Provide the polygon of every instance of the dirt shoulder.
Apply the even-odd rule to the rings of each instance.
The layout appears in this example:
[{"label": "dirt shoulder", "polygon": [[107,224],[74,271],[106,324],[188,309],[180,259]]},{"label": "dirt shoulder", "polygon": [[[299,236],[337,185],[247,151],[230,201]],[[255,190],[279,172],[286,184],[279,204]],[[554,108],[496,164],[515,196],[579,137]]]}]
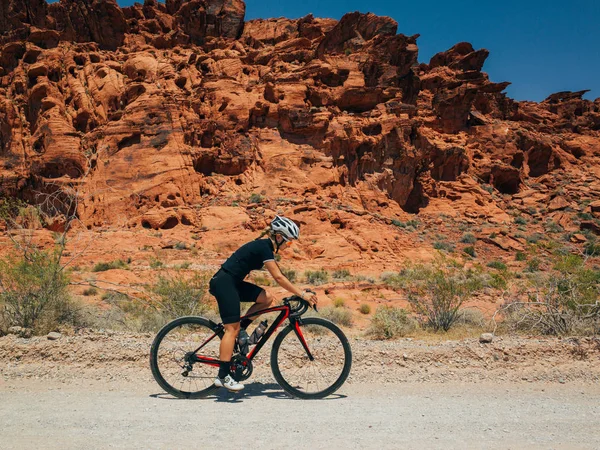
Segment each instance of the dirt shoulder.
[{"label": "dirt shoulder", "polygon": [[[564,383],[572,381],[592,383],[600,381],[600,338],[543,338],[497,337],[489,344],[482,344],[476,339],[435,342],[411,339],[380,341],[352,338],[353,362],[349,383],[375,382],[379,383],[420,382],[540,381]],[[67,381],[77,377],[100,380],[152,381],[148,360],[153,335],[112,332],[94,332],[83,330],[75,334],[50,341],[46,336],[21,338],[11,335],[0,337],[0,379],[6,381],[16,379],[38,379]],[[265,347],[255,361],[253,380],[259,382],[273,382],[269,364],[269,348]]]}]

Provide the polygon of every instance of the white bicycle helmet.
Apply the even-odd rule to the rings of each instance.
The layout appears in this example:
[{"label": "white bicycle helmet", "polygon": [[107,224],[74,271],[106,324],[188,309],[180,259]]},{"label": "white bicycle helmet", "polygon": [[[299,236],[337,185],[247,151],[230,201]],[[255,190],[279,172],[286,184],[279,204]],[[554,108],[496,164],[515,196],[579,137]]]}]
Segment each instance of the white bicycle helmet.
[{"label": "white bicycle helmet", "polygon": [[287,218],[279,216],[276,216],[270,224],[270,228],[272,233],[278,233],[282,235],[288,241],[300,238],[299,237],[299,227],[291,220]]}]

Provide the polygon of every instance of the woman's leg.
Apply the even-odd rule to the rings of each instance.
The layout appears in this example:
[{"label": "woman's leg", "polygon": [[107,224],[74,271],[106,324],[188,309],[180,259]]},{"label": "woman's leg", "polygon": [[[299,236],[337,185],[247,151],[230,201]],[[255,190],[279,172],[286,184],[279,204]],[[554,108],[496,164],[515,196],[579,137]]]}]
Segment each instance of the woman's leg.
[{"label": "woman's leg", "polygon": [[[262,310],[271,307],[274,301],[274,297],[269,293],[263,290],[258,296],[255,303],[249,308],[246,314],[247,316],[251,314]],[[257,316],[251,317],[250,315],[249,319],[254,320]]]},{"label": "woman's leg", "polygon": [[240,323],[238,322],[236,323],[224,324],[225,332],[220,344],[220,354],[219,359],[224,362],[228,362],[231,360],[235,343],[235,341],[240,329]]}]

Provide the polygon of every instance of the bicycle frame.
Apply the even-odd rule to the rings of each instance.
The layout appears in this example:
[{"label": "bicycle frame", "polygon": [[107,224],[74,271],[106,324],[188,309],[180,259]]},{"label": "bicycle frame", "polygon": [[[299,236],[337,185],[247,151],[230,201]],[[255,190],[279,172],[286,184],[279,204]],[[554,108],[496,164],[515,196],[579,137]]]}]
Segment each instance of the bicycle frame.
[{"label": "bicycle frame", "polygon": [[[289,319],[290,323],[293,327],[294,332],[300,341],[310,361],[314,360],[300,327],[299,318],[290,315],[290,305],[285,304],[259,311],[251,314],[254,318],[269,313],[279,311],[280,313],[275,320],[260,339],[252,350],[246,356],[251,362],[265,344],[286,319]],[[216,332],[191,354],[190,362],[197,362],[217,367],[219,366],[219,360],[197,354],[200,350],[222,332],[224,328],[223,324],[218,324],[218,328]],[[245,314],[240,320],[250,317]]]}]

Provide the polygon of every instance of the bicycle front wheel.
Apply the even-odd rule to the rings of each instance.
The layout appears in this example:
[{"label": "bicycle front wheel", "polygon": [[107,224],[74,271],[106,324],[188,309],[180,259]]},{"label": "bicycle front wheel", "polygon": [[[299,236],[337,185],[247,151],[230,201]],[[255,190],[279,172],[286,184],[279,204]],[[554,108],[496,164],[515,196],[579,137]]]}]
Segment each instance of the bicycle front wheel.
[{"label": "bicycle front wheel", "polygon": [[[152,373],[158,384],[167,392],[178,398],[202,398],[218,389],[213,384],[215,378],[218,374],[218,366],[219,352],[219,348],[223,332],[212,322],[204,318],[191,316],[177,319],[164,326],[158,333],[151,347],[150,362]],[[210,362],[200,362],[199,359]]]},{"label": "bicycle front wheel", "polygon": [[[276,338],[273,345],[271,355],[271,365],[273,374],[276,380],[287,393],[295,397],[303,399],[316,399],[323,398],[337,391],[347,379],[351,368],[352,356],[350,345],[342,330],[330,321],[320,318],[311,317],[298,320],[300,337],[296,332],[292,323],[283,329]],[[305,348],[301,338],[305,340],[308,352]]]}]

